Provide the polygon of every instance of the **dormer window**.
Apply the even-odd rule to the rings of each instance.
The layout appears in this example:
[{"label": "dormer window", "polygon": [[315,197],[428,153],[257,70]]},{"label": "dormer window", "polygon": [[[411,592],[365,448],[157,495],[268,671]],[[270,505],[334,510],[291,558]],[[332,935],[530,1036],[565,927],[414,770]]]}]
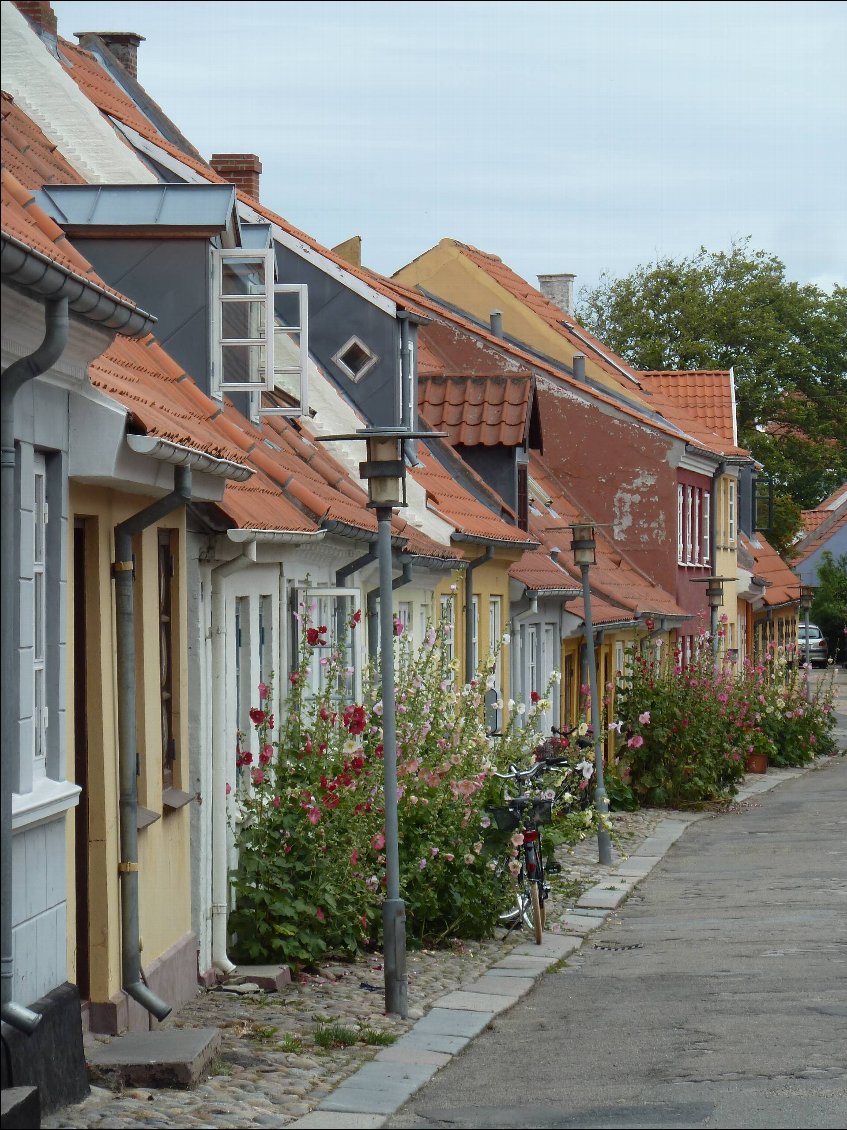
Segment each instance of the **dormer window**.
[{"label": "dormer window", "polygon": [[[275,258],[273,250],[258,251],[240,248],[213,251],[213,285],[211,395],[220,400],[227,392],[249,392],[259,404],[259,414],[301,415],[308,410],[306,381],[308,356],[307,286],[274,282]],[[300,403],[295,407],[261,408],[261,392],[276,388]]]},{"label": "dormer window", "polygon": [[357,382],[363,378],[378,361],[378,356],[371,351],[361,340],[354,336],[350,338],[342,348],[334,355],[333,360],[344,373],[352,380]]}]

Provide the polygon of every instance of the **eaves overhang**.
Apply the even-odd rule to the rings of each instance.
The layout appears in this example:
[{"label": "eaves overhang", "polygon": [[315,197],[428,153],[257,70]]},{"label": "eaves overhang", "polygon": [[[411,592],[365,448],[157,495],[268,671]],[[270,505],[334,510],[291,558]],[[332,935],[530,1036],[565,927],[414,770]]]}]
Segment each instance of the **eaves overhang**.
[{"label": "eaves overhang", "polygon": [[321,529],[313,531],[295,531],[237,528],[227,529],[227,536],[229,540],[237,544],[241,544],[254,542],[261,543],[312,544],[325,539],[328,531]]},{"label": "eaves overhang", "polygon": [[471,534],[455,530],[451,535],[451,541],[489,546],[497,548],[507,548],[521,552],[527,550],[539,548],[541,543],[530,539],[522,540],[503,539],[481,535]]},{"label": "eaves overhang", "polygon": [[242,464],[217,457],[190,447],[154,436],[133,434],[127,434],[126,441],[131,450],[139,454],[161,461],[190,468],[196,471],[240,482],[247,481],[254,473],[253,469]]}]

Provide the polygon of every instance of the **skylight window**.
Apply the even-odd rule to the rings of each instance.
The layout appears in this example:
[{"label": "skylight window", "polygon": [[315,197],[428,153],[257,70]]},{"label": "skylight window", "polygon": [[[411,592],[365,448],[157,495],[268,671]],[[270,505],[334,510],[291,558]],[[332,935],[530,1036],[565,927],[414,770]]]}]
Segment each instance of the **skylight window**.
[{"label": "skylight window", "polygon": [[378,358],[361,340],[354,336],[334,355],[333,360],[344,373],[352,380],[357,382],[363,378],[377,362]]}]

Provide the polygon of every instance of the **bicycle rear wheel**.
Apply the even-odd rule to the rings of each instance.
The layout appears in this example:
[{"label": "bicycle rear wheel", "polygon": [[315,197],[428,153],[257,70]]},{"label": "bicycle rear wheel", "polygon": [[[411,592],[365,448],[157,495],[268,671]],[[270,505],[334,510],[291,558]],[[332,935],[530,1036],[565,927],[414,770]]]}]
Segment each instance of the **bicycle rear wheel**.
[{"label": "bicycle rear wheel", "polygon": [[545,914],[540,892],[540,883],[534,881],[530,883],[530,891],[532,922],[535,943],[539,946],[542,942]]}]

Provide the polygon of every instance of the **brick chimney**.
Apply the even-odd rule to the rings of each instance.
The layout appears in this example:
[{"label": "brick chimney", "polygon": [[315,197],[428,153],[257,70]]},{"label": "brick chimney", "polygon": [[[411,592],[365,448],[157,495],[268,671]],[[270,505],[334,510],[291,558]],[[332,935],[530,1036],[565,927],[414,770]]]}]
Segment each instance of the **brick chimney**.
[{"label": "brick chimney", "polygon": [[14,0],[15,7],[24,15],[39,33],[44,32],[55,39],[57,35],[57,18],[52,8],[52,4],[43,0],[35,0],[31,2],[27,0]]},{"label": "brick chimney", "polygon": [[574,286],[575,274],[569,273],[560,273],[558,274],[547,274],[538,276],[539,288],[544,297],[553,303],[569,315],[574,315]]},{"label": "brick chimney", "polygon": [[107,31],[88,32],[74,33],[83,48],[87,48],[87,40],[93,37],[99,38],[105,46],[115,57],[133,78],[137,80],[137,64],[138,48],[141,42],[145,42],[145,37],[131,32]]},{"label": "brick chimney", "polygon": [[233,184],[236,188],[257,200],[259,199],[260,177],[263,165],[256,154],[232,153],[229,154],[215,154],[210,158],[210,163],[215,172],[224,179]]}]

